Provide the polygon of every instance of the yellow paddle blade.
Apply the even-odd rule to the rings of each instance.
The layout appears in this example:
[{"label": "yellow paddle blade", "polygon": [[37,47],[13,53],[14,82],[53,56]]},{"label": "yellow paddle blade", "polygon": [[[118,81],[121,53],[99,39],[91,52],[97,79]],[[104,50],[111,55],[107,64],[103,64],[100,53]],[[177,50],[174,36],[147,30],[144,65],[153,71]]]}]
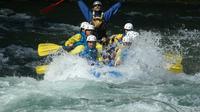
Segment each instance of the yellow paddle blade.
[{"label": "yellow paddle blade", "polygon": [[180,54],[170,53],[169,52],[164,54],[165,58],[165,59],[168,63],[168,67],[167,65],[168,72],[169,71],[176,74],[178,73],[182,73],[183,71],[183,65],[181,64],[182,60],[182,56]]},{"label": "yellow paddle blade", "polygon": [[37,66],[35,69],[37,74],[39,75],[43,75],[47,70],[48,69],[48,65],[40,65],[42,66]]},{"label": "yellow paddle blade", "polygon": [[170,65],[168,69],[170,72],[177,73],[182,73],[183,72],[183,68],[182,64],[173,64],[171,65]]},{"label": "yellow paddle blade", "polygon": [[57,52],[62,46],[56,44],[50,43],[41,43],[43,44],[39,44],[38,47],[38,55],[41,56],[46,56],[53,53]]}]

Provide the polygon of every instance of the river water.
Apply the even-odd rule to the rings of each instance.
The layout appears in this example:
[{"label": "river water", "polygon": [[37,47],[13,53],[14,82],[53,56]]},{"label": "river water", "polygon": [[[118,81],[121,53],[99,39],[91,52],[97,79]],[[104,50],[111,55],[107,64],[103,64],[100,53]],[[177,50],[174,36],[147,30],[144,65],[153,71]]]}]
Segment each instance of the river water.
[{"label": "river water", "polygon": [[[84,19],[75,3],[66,3],[57,7],[51,12],[47,14],[40,14],[39,10],[48,5],[48,2],[36,1],[12,2],[0,1],[0,82],[0,112],[30,112],[34,111],[39,112],[92,112],[103,112],[173,112],[200,112],[200,72],[199,48],[200,38],[200,7],[196,6],[191,6],[168,4],[169,5],[147,4],[127,4],[122,7],[118,15],[112,18],[109,25],[108,35],[114,34],[122,32],[123,25],[127,22],[132,22],[134,25],[134,30],[141,34],[135,41],[129,52],[129,55],[122,65],[116,68],[102,67],[100,71],[116,70],[122,73],[123,77],[117,78],[110,77],[105,75],[97,79],[88,71],[92,68],[83,59],[63,53],[57,55],[46,57],[39,57],[37,54],[37,48],[38,44],[48,42],[62,45],[70,36],[79,31],[79,25]],[[184,73],[176,74],[168,72],[165,68],[165,62],[163,54],[168,51],[179,53],[183,56],[183,61]],[[50,65],[48,70],[44,76],[38,76],[35,72],[35,67],[47,63]]]}]

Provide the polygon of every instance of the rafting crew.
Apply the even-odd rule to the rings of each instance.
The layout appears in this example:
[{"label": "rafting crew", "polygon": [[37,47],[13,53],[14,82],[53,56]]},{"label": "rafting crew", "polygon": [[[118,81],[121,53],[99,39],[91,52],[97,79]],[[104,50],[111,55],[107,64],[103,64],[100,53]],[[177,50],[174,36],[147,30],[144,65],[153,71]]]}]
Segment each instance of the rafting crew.
[{"label": "rafting crew", "polygon": [[[134,31],[133,30],[133,24],[131,23],[126,23],[124,26],[124,32],[120,34],[117,34],[110,36],[109,43],[105,48],[104,46],[104,50],[102,52],[102,56],[104,60],[104,63],[110,66],[116,66],[116,59],[115,59],[117,54],[120,54],[118,53],[117,53],[119,48],[120,48],[125,45],[123,41],[124,40],[127,40],[128,42],[129,39],[126,39],[130,37],[130,41],[129,43],[132,43],[131,40],[131,37],[133,39],[138,36],[139,36],[139,33]],[[126,36],[129,36],[125,39],[123,38]]]},{"label": "rafting crew", "polygon": [[[131,23],[126,23],[123,28],[124,30],[124,32],[120,34],[116,34],[111,36],[109,40],[109,44],[105,47],[105,45],[103,48],[101,44],[95,41],[95,49],[97,49],[98,53],[97,52],[99,58],[98,61],[100,61],[104,64],[110,66],[116,66],[120,64],[123,57],[124,57],[124,51],[123,53],[121,52],[126,50],[123,49],[128,48],[131,46],[132,42],[139,34],[138,32],[133,31],[133,24]],[[95,27],[87,22],[82,22],[80,26],[81,30],[81,33],[76,34],[67,40],[65,43],[66,49],[69,46],[73,46],[71,50],[68,52],[71,54],[78,54],[83,51],[84,48],[88,48],[89,47],[85,45],[88,45],[87,38],[89,36],[93,33],[94,28]],[[85,54],[87,50],[86,50],[84,56],[89,54]],[[94,60],[94,58],[91,58],[91,60]],[[65,50],[65,47],[63,47],[64,48]],[[93,57],[92,55],[91,57]],[[96,36],[95,37],[96,39]]]},{"label": "rafting crew", "polygon": [[[66,41],[64,46],[54,44],[50,43],[42,44],[38,46],[38,52],[39,56],[44,56],[57,52],[61,49],[63,48],[65,50],[70,54],[74,55],[78,55],[83,58],[84,58],[88,61],[90,65],[98,65],[99,63],[110,66],[117,66],[123,63],[127,56],[131,46],[132,45],[135,38],[139,36],[138,32],[133,31],[133,24],[131,23],[126,23],[123,28],[124,29],[123,33],[113,35],[109,37],[106,35],[107,26],[110,20],[113,16],[117,14],[118,11],[122,4],[121,2],[118,2],[111,6],[108,10],[104,11],[103,6],[103,4],[99,1],[94,1],[91,9],[89,9],[87,5],[84,2],[84,0],[76,0],[81,11],[84,16],[86,22],[82,22],[80,26],[81,29],[80,32],[71,37]],[[181,64],[182,58],[179,59],[176,64],[172,65],[168,68],[169,71],[178,72],[178,73],[182,72],[183,68]],[[46,9],[49,9],[49,7],[44,9],[44,13]],[[101,76],[98,74],[99,75],[94,75],[97,77]],[[58,4],[62,2],[57,2],[56,5]],[[55,6],[55,5],[51,5],[50,7]]]},{"label": "rafting crew", "polygon": [[[87,22],[82,22],[80,26],[80,33],[78,33],[69,38],[65,43],[65,46],[63,46],[63,49],[67,51],[71,54],[77,54],[77,52],[80,52],[81,48],[80,44],[81,45],[85,45],[87,42],[87,36],[91,35],[92,33],[93,35],[94,28],[95,27]],[[101,52],[102,52],[102,45],[97,42],[96,44],[97,48],[98,51]]]},{"label": "rafting crew", "polygon": [[94,65],[96,62],[96,64],[102,61],[101,53],[102,51],[102,45],[97,42],[96,36],[92,35],[94,30],[94,26],[90,24],[87,22],[82,22],[80,26],[80,33],[78,33],[69,38],[65,43],[65,46],[61,47],[68,52],[73,55],[78,55],[87,59],[90,64],[90,65]]},{"label": "rafting crew", "polygon": [[133,31],[133,24],[131,23],[126,23],[124,26],[123,30],[124,32],[120,34],[117,34],[110,36],[110,39],[109,44],[113,44],[112,45],[115,43],[121,43],[123,38],[127,33],[127,32],[131,31],[134,32],[133,35],[137,36],[140,34],[137,32]]}]

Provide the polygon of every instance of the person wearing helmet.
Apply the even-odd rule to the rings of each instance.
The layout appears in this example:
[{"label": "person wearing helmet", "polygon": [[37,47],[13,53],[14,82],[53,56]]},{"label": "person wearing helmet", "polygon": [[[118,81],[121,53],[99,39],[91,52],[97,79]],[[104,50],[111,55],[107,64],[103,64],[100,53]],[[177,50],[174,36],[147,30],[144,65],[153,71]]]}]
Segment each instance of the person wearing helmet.
[{"label": "person wearing helmet", "polygon": [[[104,61],[104,63],[106,63],[110,65],[114,65],[113,64],[109,64],[113,62],[114,61],[110,61],[113,60],[115,57],[116,53],[116,49],[118,49],[120,45],[121,47],[123,44],[123,38],[127,33],[128,32],[132,30],[133,30],[133,26],[131,23],[126,23],[123,28],[124,28],[124,33],[122,34],[116,34],[111,36],[109,42],[109,44],[105,47],[104,48],[103,52],[102,50],[102,54]],[[140,34],[136,32],[137,33],[136,36],[137,36]],[[135,31],[131,31],[133,32]]]},{"label": "person wearing helmet", "polygon": [[[94,30],[94,26],[88,23],[86,23],[82,29],[81,33],[75,35],[70,38],[65,42],[65,47],[64,45],[63,49],[66,50],[71,54],[75,54],[79,53],[82,49],[82,46],[79,45],[86,45],[87,41],[86,40],[87,38],[86,37],[90,35],[91,35]],[[98,47],[96,47],[99,52],[102,52],[102,48],[103,49],[101,44],[97,42],[96,45]],[[64,48],[69,48],[69,45],[71,49],[69,50]]]},{"label": "person wearing helmet", "polygon": [[75,43],[80,41],[83,42],[84,42],[85,39],[86,41],[86,33],[85,35],[86,31],[87,27],[88,29],[89,23],[87,22],[82,22],[80,25],[80,33],[78,33],[69,38],[68,39],[65,43],[65,46],[63,46],[63,49],[69,52],[70,51],[76,47],[77,45],[76,46],[74,45]]},{"label": "person wearing helmet", "polygon": [[97,58],[97,50],[95,46],[96,46],[96,36],[92,35],[89,35],[87,38],[87,44],[83,47],[85,47],[83,51],[79,54],[80,56],[86,58],[87,60],[94,61],[95,62]]},{"label": "person wearing helmet", "polygon": [[[68,39],[65,43],[65,46],[63,46],[63,49],[69,52],[71,52],[71,54],[76,54],[77,50],[77,49],[81,49],[79,47],[79,45],[82,45],[86,43],[86,37],[89,35],[91,35],[94,29],[94,26],[90,24],[87,22],[82,22],[80,26],[81,30],[80,33],[76,34]],[[98,43],[97,46],[98,44],[98,50],[101,50],[102,49],[102,45]]]},{"label": "person wearing helmet", "polygon": [[97,63],[102,61],[102,58],[100,54],[101,54],[99,50],[97,49],[98,47],[96,43],[97,42],[96,38],[97,37],[93,35],[89,35],[88,37],[87,35],[86,43],[80,45],[76,48],[69,52],[69,54],[76,55],[78,55],[82,57],[87,59],[89,63],[89,64],[93,65]]},{"label": "person wearing helmet", "polygon": [[[124,26],[124,32],[125,33],[121,34],[112,35],[110,38],[109,44],[118,43],[116,42],[122,43],[123,36],[125,36],[126,35],[128,31],[130,31],[134,32],[133,29],[133,24],[131,23],[126,23]],[[140,34],[137,32],[135,32],[135,35],[137,36]]]},{"label": "person wearing helmet", "polygon": [[[125,57],[120,55],[123,54],[127,54],[124,51],[127,51],[123,49],[131,48],[130,47],[131,45],[133,40],[140,34],[134,31],[130,31],[133,30],[133,27],[127,27],[127,24],[125,24],[124,29],[125,27],[124,32],[124,34],[122,34],[114,35],[114,36],[110,41],[110,43],[107,48],[106,47],[106,53],[104,53],[105,51],[103,51],[103,56],[104,61],[107,60],[109,60],[104,57],[109,57],[109,59],[110,60],[106,62],[109,62],[111,66],[112,65],[114,66],[118,65],[121,61],[118,60],[121,60],[121,57]],[[114,65],[113,61],[114,62],[116,63]],[[123,51],[123,52],[122,54],[121,51]],[[117,59],[118,61],[116,61]],[[110,63],[111,61],[112,63]]]},{"label": "person wearing helmet", "polygon": [[86,4],[85,4],[83,0],[76,0],[78,1],[78,5],[87,22],[89,22],[95,26],[95,34],[97,37],[98,42],[99,41],[101,41],[102,37],[105,42],[107,39],[106,30],[107,24],[113,15],[115,15],[118,11],[121,6],[121,2],[118,2],[109,8],[107,11],[103,12],[103,4],[99,1],[94,1],[93,3],[93,7],[91,11]]},{"label": "person wearing helmet", "polygon": [[131,23],[126,23],[124,26],[124,32],[121,34],[112,35],[110,38],[109,45],[108,44],[108,49],[113,48],[114,46],[114,48],[118,46],[120,44],[122,44],[123,37],[126,35],[127,35],[128,31],[130,35],[132,38],[136,38],[135,37],[139,36],[139,33],[134,31],[133,30],[133,24]]},{"label": "person wearing helmet", "polygon": [[129,33],[128,31],[127,34],[123,37],[122,42],[122,44],[120,46],[116,47],[115,51],[114,66],[116,66],[120,65],[127,56],[128,50],[132,44],[133,40],[134,40],[132,35],[128,35]]}]

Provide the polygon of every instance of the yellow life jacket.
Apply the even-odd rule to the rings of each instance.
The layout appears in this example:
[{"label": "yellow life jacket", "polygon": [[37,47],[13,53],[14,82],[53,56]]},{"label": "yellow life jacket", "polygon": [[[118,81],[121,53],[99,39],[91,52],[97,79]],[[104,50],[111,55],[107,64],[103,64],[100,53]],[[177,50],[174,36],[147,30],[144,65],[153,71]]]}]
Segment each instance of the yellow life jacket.
[{"label": "yellow life jacket", "polygon": [[117,43],[122,40],[123,36],[123,34],[118,34],[114,36],[110,39],[109,44]]},{"label": "yellow life jacket", "polygon": [[99,28],[104,24],[104,20],[103,17],[104,13],[102,12],[100,17],[95,16],[95,12],[93,10],[93,17],[91,23],[92,24],[93,24],[95,28]]},{"label": "yellow life jacket", "polygon": [[[85,48],[85,46],[84,45],[80,45],[74,48],[74,49],[69,52],[69,54],[74,55],[76,55],[82,52]],[[102,45],[100,43],[96,43],[96,48],[98,52],[97,55],[97,59],[100,63],[103,59],[102,56],[101,57],[102,49]]]},{"label": "yellow life jacket", "polygon": [[96,48],[98,52],[97,56],[97,60],[100,62],[104,61],[103,60],[102,54],[103,48],[103,46],[99,43],[97,41],[96,46]]}]

